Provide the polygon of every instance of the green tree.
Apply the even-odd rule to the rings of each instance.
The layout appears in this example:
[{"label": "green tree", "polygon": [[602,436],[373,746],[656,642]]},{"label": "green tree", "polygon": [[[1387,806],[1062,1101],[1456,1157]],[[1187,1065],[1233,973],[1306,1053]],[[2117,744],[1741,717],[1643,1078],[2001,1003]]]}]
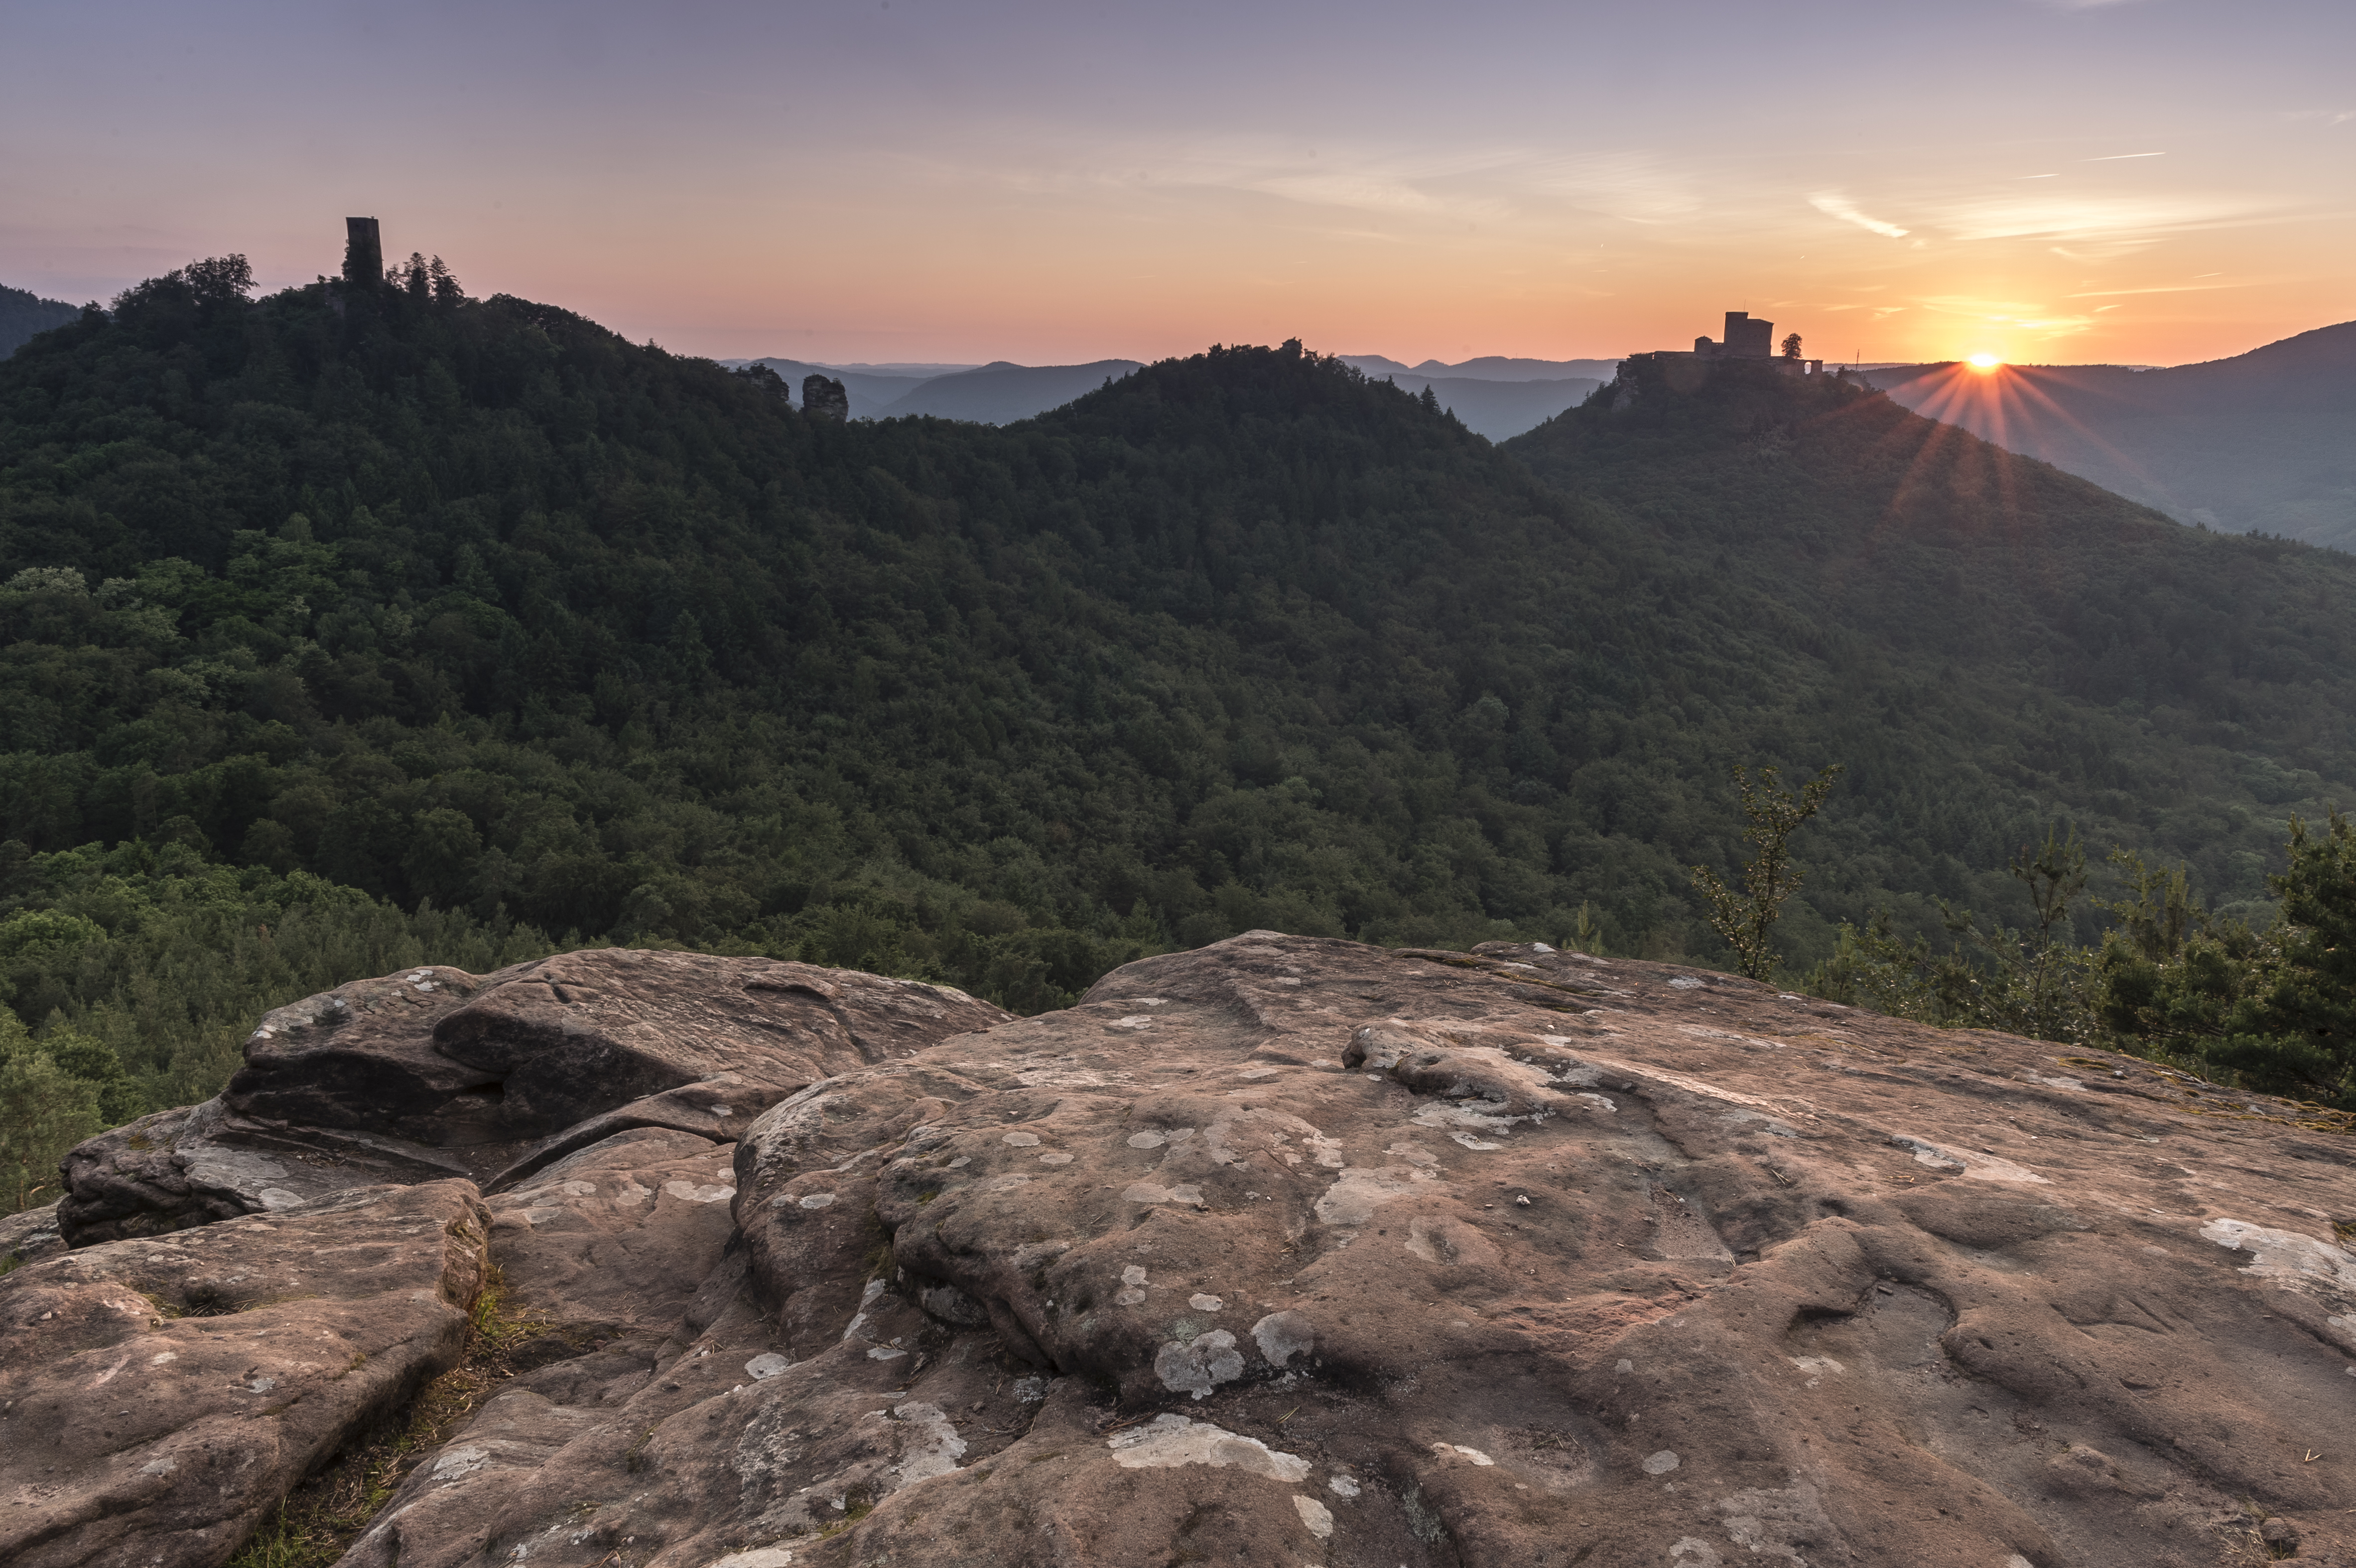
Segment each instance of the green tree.
[{"label": "green tree", "polygon": [[8,1214],[53,1200],[57,1196],[57,1163],[68,1150],[102,1128],[99,1089],[67,1070],[33,1039],[14,1014],[0,1007],[0,1200]]},{"label": "green tree", "polygon": [[1901,937],[1890,908],[1877,908],[1862,927],[1845,920],[1840,926],[1834,952],[1810,971],[1801,984],[1810,994],[1890,1015],[1944,1026],[1971,1025],[1979,977],[1955,950],[1934,954],[1928,936]]},{"label": "green tree", "polygon": [[2217,918],[2191,892],[2187,867],[2147,867],[2137,854],[2115,850],[2111,857],[2126,882],[2127,897],[2101,903],[2116,922],[2092,960],[2092,1004],[2095,1024],[2136,1053],[2211,1072],[2209,1057],[2239,1028],[2244,1028],[2258,994],[2279,962],[2277,931],[2262,935],[2243,922]]},{"label": "green tree", "polygon": [[2283,902],[2269,983],[2261,990],[2247,1011],[2250,1030],[2233,1036],[2212,1057],[2254,1080],[2356,1109],[2356,826],[2335,810],[2319,837],[2299,818],[2291,819],[2287,870],[2270,883]]},{"label": "green tree", "polygon": [[1951,970],[1941,979],[1947,994],[1964,1002],[1963,1013],[1974,1026],[2048,1040],[2066,1041],[2083,1038],[2088,1025],[2085,977],[2087,954],[2072,941],[2070,906],[2087,885],[2087,862],[2075,831],[2049,826],[2040,845],[2020,847],[2006,868],[2029,892],[2035,919],[2034,929],[2018,929],[2001,925],[1984,930],[1970,912],[1941,906],[1947,929],[1955,937],[1957,952],[1976,951],[1985,961],[1985,970],[1968,975]]},{"label": "green tree", "polygon": [[1786,899],[1800,886],[1804,876],[1792,866],[1788,846],[1792,833],[1816,813],[1843,768],[1832,763],[1796,790],[1787,792],[1780,787],[1775,768],[1761,767],[1755,781],[1740,765],[1732,771],[1748,825],[1743,835],[1756,852],[1743,876],[1743,890],[1739,896],[1705,865],[1692,867],[1693,881],[1708,901],[1709,925],[1735,952],[1739,972],[1760,982],[1772,979],[1778,964],[1770,936]]},{"label": "green tree", "polygon": [[2120,921],[2094,960],[2097,1016],[2123,1043],[2207,1072],[2226,1072],[2249,1088],[2356,1110],[2356,826],[2335,811],[2319,835],[2300,818],[2291,818],[2286,872],[2268,880],[2281,902],[2278,919],[2263,932],[2208,912],[2192,897],[2183,870],[2148,872],[2136,857],[2125,856],[2133,897],[2108,906]]}]

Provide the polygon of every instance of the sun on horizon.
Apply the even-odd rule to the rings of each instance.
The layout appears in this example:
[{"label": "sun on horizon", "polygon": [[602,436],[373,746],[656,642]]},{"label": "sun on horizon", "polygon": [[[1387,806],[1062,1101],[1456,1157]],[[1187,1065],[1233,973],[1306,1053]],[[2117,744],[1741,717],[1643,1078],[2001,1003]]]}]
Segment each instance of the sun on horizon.
[{"label": "sun on horizon", "polygon": [[1976,370],[1984,372],[1992,371],[2001,366],[2004,361],[1995,354],[1985,352],[1979,352],[1969,356],[1966,362]]}]

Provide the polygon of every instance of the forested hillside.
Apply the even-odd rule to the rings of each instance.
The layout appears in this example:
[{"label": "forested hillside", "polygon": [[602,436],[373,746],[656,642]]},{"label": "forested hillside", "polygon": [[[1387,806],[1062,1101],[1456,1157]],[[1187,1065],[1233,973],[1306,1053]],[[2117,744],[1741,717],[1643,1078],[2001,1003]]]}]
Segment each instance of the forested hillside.
[{"label": "forested hillside", "polygon": [[1732,364],[1695,391],[1673,392],[1645,366],[1629,407],[1594,402],[1507,446],[1541,477],[1646,532],[1676,558],[1708,567],[1722,646],[1761,662],[1788,659],[1784,716],[1762,732],[1766,747],[1798,759],[1835,757],[1849,765],[1806,899],[1826,913],[1883,899],[1902,909],[1932,892],[1987,908],[2014,895],[1995,868],[2046,821],[2073,822],[2096,854],[2114,844],[2190,864],[2207,898],[2249,914],[2280,861],[2286,818],[2356,800],[2356,625],[2347,615],[2356,560],[2295,542],[2202,532],[1830,378],[1813,383]]},{"label": "forested hillside", "polygon": [[766,377],[668,356],[548,306],[470,298],[420,265],[405,290],[315,285],[250,302],[233,260],[148,283],[0,365],[0,970],[16,1014],[115,1085],[109,1111],[207,1092],[260,1007],[358,972],[435,958],[479,969],[563,943],[608,940],[766,951],[948,981],[1026,1011],[1056,1004],[1125,958],[1258,926],[1426,944],[1515,935],[1712,960],[1685,867],[1729,863],[1739,826],[1725,778],[1736,761],[1850,765],[1804,853],[1813,879],[1783,929],[1795,959],[1829,951],[1833,921],[1889,903],[1919,926],[1931,896],[2008,897],[1997,865],[2053,815],[2159,855],[2190,855],[2210,887],[2250,898],[2287,810],[2312,810],[2354,778],[2347,596],[2356,560],[2196,532],[1858,392],[1765,383],[1575,410],[1500,452],[1424,403],[1299,348],[1224,349],[1151,367],[1046,417],[1003,430],[922,419],[843,424],[805,418]]}]

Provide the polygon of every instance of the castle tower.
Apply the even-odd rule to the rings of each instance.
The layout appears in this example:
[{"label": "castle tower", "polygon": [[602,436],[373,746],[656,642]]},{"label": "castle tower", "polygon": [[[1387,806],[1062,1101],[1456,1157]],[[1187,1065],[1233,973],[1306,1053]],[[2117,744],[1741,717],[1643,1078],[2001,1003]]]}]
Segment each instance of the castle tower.
[{"label": "castle tower", "polygon": [[1725,333],[1720,352],[1728,357],[1769,359],[1773,357],[1772,321],[1751,318],[1746,311],[1729,311],[1725,317]]},{"label": "castle tower", "polygon": [[383,283],[384,272],[379,221],[375,217],[347,217],[348,243],[342,275],[347,284],[356,286],[379,286]]}]

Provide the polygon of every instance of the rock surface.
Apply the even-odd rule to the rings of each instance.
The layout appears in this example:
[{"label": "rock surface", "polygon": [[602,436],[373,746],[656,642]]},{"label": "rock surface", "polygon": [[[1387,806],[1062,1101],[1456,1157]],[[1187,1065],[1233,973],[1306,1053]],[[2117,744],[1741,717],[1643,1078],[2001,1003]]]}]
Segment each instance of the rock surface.
[{"label": "rock surface", "polygon": [[0,1219],[0,1270],[7,1270],[48,1257],[65,1249],[58,1226],[56,1202]]},{"label": "rock surface", "polygon": [[[403,1482],[345,1560],[379,1568],[516,1563],[668,1568],[1134,1563],[1728,1568],[1736,1563],[2158,1568],[2287,1559],[2356,1566],[2356,1144],[2341,1117],[2213,1089],[2133,1059],[1884,1019],[1703,972],[1519,947],[1426,954],[1256,933],[1115,972],[1071,1010],[1025,1021],[886,990],[895,1007],[941,1010],[892,1045],[816,1055],[802,1088],[771,1058],[605,1022],[606,1036],[701,1078],[626,1083],[626,1101],[586,1111],[487,1199],[492,1255],[531,1311],[598,1332],[593,1348],[516,1377]],[[572,1050],[552,981],[496,1007],[490,976],[428,1026],[460,1067],[513,1083],[535,1052]],[[370,1125],[322,1060],[308,1103],[352,1107],[348,1133],[423,1142],[412,1109]],[[45,1563],[112,1559],[93,1520],[49,1535]],[[24,1277],[166,1244],[125,1240],[0,1279],[8,1326]],[[723,1072],[770,1094],[756,1115],[733,1086],[709,1125],[680,1126]],[[664,1016],[657,970],[638,968],[633,1016]],[[254,1219],[227,1219],[167,1244],[250,1234]],[[359,1055],[425,1081],[433,1057]],[[669,1109],[633,1126],[605,1119],[669,1094]],[[829,975],[836,998],[894,983]],[[286,1208],[270,1225],[353,1199],[348,1194]],[[716,996],[715,968],[677,972]],[[349,1244],[391,1222],[349,1219]]]},{"label": "rock surface", "polygon": [[488,1198],[497,1251],[506,1284],[540,1313],[571,1325],[664,1335],[675,1325],[726,1250],[734,1230],[730,1205],[736,1192],[729,1149],[691,1133],[645,1127],[615,1134],[540,1171],[528,1181]]},{"label": "rock surface", "polygon": [[485,1269],[488,1216],[469,1182],[360,1188],[259,1219],[241,1219],[174,1235],[91,1246],[18,1268],[0,1279],[0,1558],[16,1568],[90,1563],[214,1565],[227,1559],[297,1481],[369,1420],[395,1407],[457,1359]]},{"label": "rock surface", "polygon": [[805,376],[802,385],[804,411],[809,416],[840,422],[847,420],[850,414],[850,397],[844,383],[840,380],[815,373]]},{"label": "rock surface", "polygon": [[761,1111],[817,1079],[910,1053],[948,1035],[988,1026],[1007,1015],[948,988],[761,959],[607,949],[563,954],[482,977],[435,966],[346,985],[270,1013],[246,1043],[246,1064],[217,1100],[145,1118],[81,1144],[65,1161],[59,1227],[71,1244],[156,1233],[289,1205],[361,1185],[467,1176],[492,1187],[629,1127],[672,1127],[718,1143],[733,1142]]}]

